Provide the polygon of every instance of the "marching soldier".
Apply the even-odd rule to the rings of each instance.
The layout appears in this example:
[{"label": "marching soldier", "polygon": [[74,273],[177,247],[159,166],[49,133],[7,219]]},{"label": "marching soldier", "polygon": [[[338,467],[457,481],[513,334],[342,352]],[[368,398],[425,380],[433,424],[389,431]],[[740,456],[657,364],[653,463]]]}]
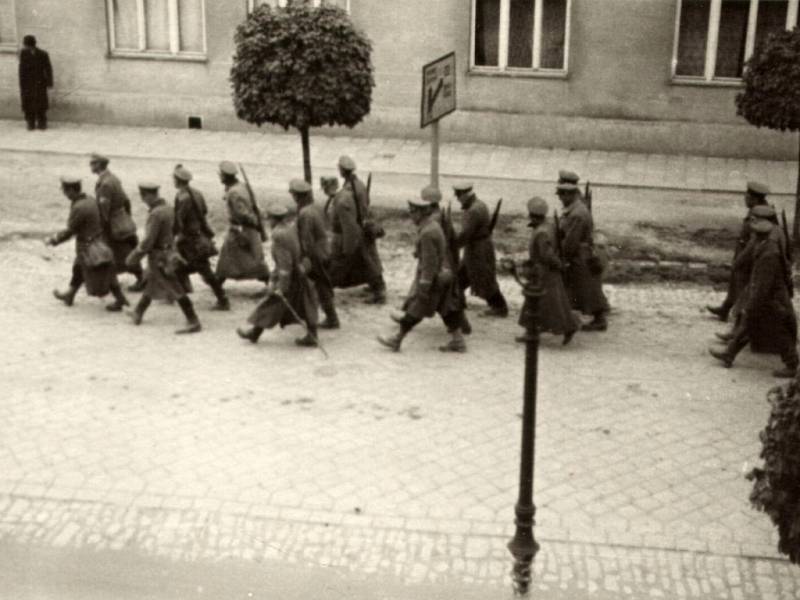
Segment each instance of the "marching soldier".
[{"label": "marching soldier", "polygon": [[459,286],[463,292],[470,288],[472,294],[485,300],[489,307],[482,315],[503,318],[508,316],[508,306],[497,282],[495,249],[492,239],[493,220],[485,203],[475,195],[472,183],[462,182],[454,185],[454,191],[463,211],[462,228],[456,235],[456,246],[464,250],[457,274]]},{"label": "marching soldier", "polygon": [[90,156],[90,170],[98,176],[95,188],[96,196],[99,207],[105,235],[114,255],[114,260],[118,273],[128,272],[136,276],[136,283],[129,287],[129,291],[138,292],[144,289],[143,271],[140,265],[129,265],[125,262],[129,254],[138,245],[137,229],[131,215],[131,203],[119,180],[108,168],[109,159],[105,156],[95,153]]},{"label": "marching soldier", "polygon": [[561,229],[561,244],[565,266],[564,283],[573,308],[584,314],[593,315],[593,320],[581,328],[587,331],[604,331],[608,328],[606,315],[609,309],[608,302],[602,290],[602,262],[596,254],[593,245],[593,219],[586,206],[579,198],[581,192],[575,183],[560,183],[557,187],[557,193],[563,205]]},{"label": "marching soldier", "polygon": [[[342,189],[336,195],[332,220],[334,235],[346,236],[337,247],[335,238],[333,259],[334,283],[337,287],[351,287],[365,282],[369,287],[370,295],[365,302],[369,304],[384,304],[386,300],[386,286],[382,275],[383,269],[376,242],[378,234],[370,217],[370,201],[366,186],[355,174],[356,164],[349,156],[341,156],[338,162],[339,171],[343,181]],[[349,223],[342,223],[346,220],[355,222],[357,229]]]},{"label": "marching soldier", "polygon": [[786,368],[773,372],[774,377],[794,377],[800,360],[796,349],[797,337],[797,321],[790,295],[790,290],[786,277],[785,255],[778,239],[773,233],[776,226],[767,219],[754,219],[750,227],[755,237],[753,249],[753,264],[749,283],[746,289],[741,317],[741,323],[724,351],[709,350],[710,354],[722,362],[725,367],[731,367],[737,354],[749,343],[753,352],[779,353]]},{"label": "marching soldier", "polygon": [[123,306],[128,304],[118,282],[112,252],[103,238],[103,231],[99,209],[96,200],[83,192],[80,178],[61,177],[61,190],[71,204],[66,228],[45,241],[47,245],[56,246],[74,237],[76,254],[72,269],[72,275],[67,292],[53,291],[54,296],[68,306],[72,306],[76,294],[80,287],[85,284],[87,293],[92,296],[103,297],[110,292],[115,299],[114,303],[106,306],[106,310],[113,312],[121,311]]},{"label": "marching soldier", "polygon": [[325,319],[318,327],[325,329],[338,329],[340,325],[334,302],[334,290],[328,272],[330,257],[329,242],[326,229],[324,214],[320,207],[314,204],[311,186],[301,178],[290,181],[290,192],[297,207],[297,226],[302,255],[310,260],[311,266],[309,276],[313,283],[316,290],[320,305],[325,315]]},{"label": "marching soldier", "polygon": [[744,201],[747,213],[743,221],[740,233],[734,251],[730,277],[726,297],[720,306],[706,306],[707,310],[724,322],[728,320],[729,314],[742,294],[749,278],[751,266],[751,256],[744,252],[751,240],[752,234],[750,224],[752,217],[752,212],[755,207],[768,204],[766,198],[769,192],[769,188],[760,182],[750,181],[747,185]]},{"label": "marching soldier", "polygon": [[438,311],[451,337],[449,342],[438,349],[443,352],[466,352],[466,344],[461,330],[463,323],[463,306],[459,299],[459,292],[453,271],[445,236],[436,213],[437,204],[433,201],[436,196],[441,197],[437,189],[429,187],[423,190],[420,198],[409,200],[409,214],[418,231],[415,255],[418,261],[415,277],[403,308],[403,315],[391,317],[399,326],[399,332],[390,336],[379,335],[378,342],[396,352],[400,351],[403,339],[413,328],[425,318],[431,317]]},{"label": "marching soldier", "polygon": [[201,331],[201,325],[187,294],[188,279],[186,275],[181,276],[181,269],[184,263],[174,246],[174,212],[158,194],[159,186],[154,183],[143,182],[139,184],[140,195],[149,210],[144,237],[127,259],[129,265],[138,264],[143,257],[147,257],[146,287],[136,307],[129,313],[134,325],[140,325],[146,311],[154,299],[177,301],[187,320],[187,325],[175,332],[179,334],[195,333]]},{"label": "marching soldier", "polygon": [[[563,336],[563,345],[567,345],[580,327],[580,320],[572,310],[562,277],[563,264],[556,249],[553,229],[546,222],[548,206],[545,200],[537,196],[528,201],[529,227],[533,228],[529,248],[529,259],[526,266],[531,271],[528,278],[539,282],[543,290],[543,294],[539,301],[539,317],[538,322],[540,330]],[[529,322],[528,313],[530,309],[529,302],[526,297],[518,323],[524,327]],[[527,341],[524,335],[516,339],[521,342]]]},{"label": "marching soldier", "polygon": [[181,276],[186,278],[193,273],[198,273],[206,284],[211,288],[217,299],[214,309],[226,311],[231,309],[229,301],[220,282],[211,269],[209,258],[217,253],[213,241],[214,233],[207,221],[207,206],[202,193],[191,186],[192,175],[190,171],[181,165],[177,165],[173,172],[174,185],[177,190],[174,208],[175,215],[174,228],[176,248],[187,265],[181,268]]},{"label": "marching soldier", "polygon": [[264,252],[262,244],[265,239],[263,232],[257,205],[244,184],[239,182],[237,166],[228,161],[222,161],[219,166],[220,181],[225,187],[224,199],[228,212],[230,227],[222,246],[217,264],[216,275],[221,286],[227,278],[239,280],[256,279],[269,284],[269,271],[265,261]]},{"label": "marching soldier", "polygon": [[314,347],[318,345],[317,334],[317,315],[318,307],[316,293],[314,286],[307,275],[312,269],[311,261],[302,256],[297,224],[291,221],[288,209],[281,204],[272,204],[267,211],[267,218],[272,234],[272,245],[271,250],[275,268],[268,287],[268,295],[257,307],[248,320],[253,326],[248,329],[237,328],[237,335],[253,343],[257,343],[264,330],[279,325],[283,327],[296,323],[300,320],[305,324],[307,333],[304,337],[295,340],[296,345],[304,347]]},{"label": "marching soldier", "polygon": [[333,206],[339,186],[337,177],[320,177],[320,185],[322,190],[325,195],[326,199],[323,212],[326,220],[326,226],[329,227],[331,221]]}]

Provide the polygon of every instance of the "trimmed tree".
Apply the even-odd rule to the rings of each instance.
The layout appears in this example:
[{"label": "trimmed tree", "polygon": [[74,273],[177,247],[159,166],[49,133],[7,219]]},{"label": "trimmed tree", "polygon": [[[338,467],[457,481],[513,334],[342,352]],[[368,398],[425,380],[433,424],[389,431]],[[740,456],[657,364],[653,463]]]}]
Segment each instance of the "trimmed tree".
[{"label": "trimmed tree", "polygon": [[[800,130],[800,27],[790,31],[782,31],[769,36],[767,40],[757,48],[747,63],[743,76],[744,90],[736,96],[737,113],[753,125],[783,131],[796,132]],[[800,156],[799,154],[795,210],[793,225],[793,237],[795,245],[800,244],[800,222],[798,218],[800,211]]]},{"label": "trimmed tree", "polygon": [[311,128],[325,125],[354,127],[369,113],[374,82],[371,60],[371,43],[354,25],[348,14],[340,8],[324,3],[316,8],[305,2],[296,1],[283,8],[272,8],[268,5],[261,5],[237,28],[235,36],[236,50],[230,77],[233,89],[233,101],[238,118],[260,126],[267,123],[298,130],[301,136],[305,180],[312,183],[309,134]]}]

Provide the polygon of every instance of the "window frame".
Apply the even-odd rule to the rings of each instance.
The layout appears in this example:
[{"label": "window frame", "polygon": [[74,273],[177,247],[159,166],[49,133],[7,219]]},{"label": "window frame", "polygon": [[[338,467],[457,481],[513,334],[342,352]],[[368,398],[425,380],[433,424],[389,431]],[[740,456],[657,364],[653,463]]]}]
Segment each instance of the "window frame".
[{"label": "window frame", "polygon": [[166,0],[169,19],[167,26],[169,34],[169,51],[147,49],[146,45],[147,39],[147,31],[145,7],[145,0],[136,0],[137,20],[138,49],[116,49],[116,38],[114,4],[114,0],[106,0],[106,9],[109,55],[113,58],[126,58],[199,62],[207,62],[207,31],[206,4],[205,0],[200,0],[201,12],[201,25],[202,51],[186,51],[180,49],[180,17],[179,0]]},{"label": "window frame", "polygon": [[19,50],[20,46],[16,9],[16,0],[10,0],[11,14],[11,22],[13,26],[13,41],[5,42],[0,38],[0,53],[12,53],[16,54]]},{"label": "window frame", "polygon": [[[722,0],[710,0],[708,30],[706,36],[704,71],[702,75],[677,75],[680,28],[683,0],[676,0],[673,47],[670,74],[672,83],[676,84],[689,85],[731,86],[738,87],[742,85],[742,77],[719,77],[715,76],[719,35]],[[744,61],[748,60],[754,51],[757,26],[759,2],[769,0],[747,0],[750,1],[746,36]],[[788,0],[785,29],[791,29],[798,25],[798,8],[800,0]]]},{"label": "window frame", "polygon": [[532,37],[532,67],[508,67],[508,39],[510,23],[510,0],[500,0],[500,17],[498,27],[498,66],[475,65],[476,23],[476,4],[478,0],[471,0],[469,67],[469,74],[510,77],[530,77],[563,79],[568,77],[571,39],[572,0],[566,0],[566,13],[564,29],[564,60],[563,67],[558,69],[540,67],[542,32],[542,12],[543,0],[534,0],[534,17]]}]

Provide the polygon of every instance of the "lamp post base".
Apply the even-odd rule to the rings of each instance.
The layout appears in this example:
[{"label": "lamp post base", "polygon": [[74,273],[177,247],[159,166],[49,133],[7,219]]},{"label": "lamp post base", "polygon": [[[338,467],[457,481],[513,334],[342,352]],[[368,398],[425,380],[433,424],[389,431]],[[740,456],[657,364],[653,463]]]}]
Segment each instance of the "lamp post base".
[{"label": "lamp post base", "polygon": [[532,505],[522,506],[518,503],[515,507],[516,520],[516,531],[514,536],[507,546],[515,561],[512,571],[512,577],[516,594],[521,595],[527,594],[532,579],[531,574],[531,565],[540,548],[533,535],[534,516],[537,509]]}]

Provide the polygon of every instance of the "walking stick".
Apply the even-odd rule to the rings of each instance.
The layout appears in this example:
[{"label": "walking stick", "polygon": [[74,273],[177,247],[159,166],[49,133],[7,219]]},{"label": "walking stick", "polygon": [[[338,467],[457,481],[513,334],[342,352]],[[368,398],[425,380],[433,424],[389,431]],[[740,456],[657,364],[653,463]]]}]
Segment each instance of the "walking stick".
[{"label": "walking stick", "polygon": [[279,297],[284,305],[292,315],[305,329],[308,336],[312,338],[321,352],[322,352],[326,359],[330,357],[315,334],[312,334],[306,323],[296,312],[283,294],[279,293],[273,293],[273,296]]}]

